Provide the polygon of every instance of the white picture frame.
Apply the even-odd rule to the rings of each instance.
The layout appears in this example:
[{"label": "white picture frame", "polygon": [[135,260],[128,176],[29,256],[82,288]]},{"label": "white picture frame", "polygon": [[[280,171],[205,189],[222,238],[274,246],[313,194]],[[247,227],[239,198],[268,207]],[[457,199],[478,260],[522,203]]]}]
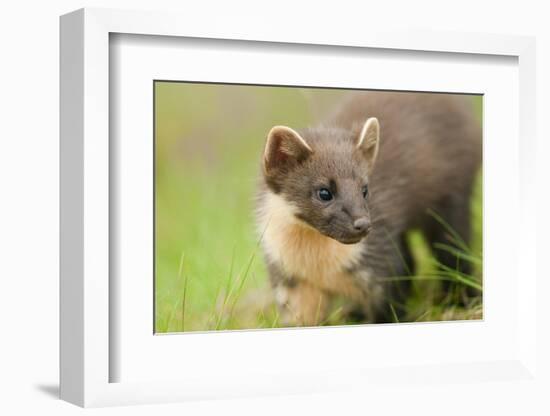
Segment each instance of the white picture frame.
[{"label": "white picture frame", "polygon": [[[242,397],[271,394],[291,394],[359,388],[365,386],[382,391],[398,378],[403,388],[415,382],[425,385],[453,380],[458,382],[507,381],[538,383],[536,355],[536,320],[523,318],[536,315],[535,291],[537,275],[535,256],[536,217],[528,213],[535,212],[536,199],[531,179],[534,171],[535,113],[535,44],[533,38],[501,35],[385,31],[350,28],[346,32],[328,33],[321,27],[312,26],[305,34],[296,27],[279,31],[279,25],[250,21],[235,27],[223,18],[215,19],[207,26],[187,15],[96,9],[83,9],[61,17],[61,365],[61,398],[81,406],[98,406],[179,401],[203,398]],[[112,347],[114,299],[110,276],[114,268],[110,250],[111,227],[117,226],[111,216],[111,174],[117,169],[110,154],[110,51],[111,34],[117,34],[277,43],[284,51],[285,45],[328,46],[332,48],[367,48],[377,50],[401,50],[431,52],[441,54],[467,54],[474,62],[477,56],[505,56],[517,59],[519,96],[517,123],[511,122],[519,145],[517,177],[510,178],[517,186],[519,226],[517,230],[517,267],[523,271],[515,300],[513,318],[517,320],[513,336],[514,347],[495,354],[495,361],[485,357],[475,360],[429,362],[422,360],[402,368],[393,368],[387,365],[351,368],[345,365],[322,368],[320,372],[283,368],[277,373],[267,370],[251,379],[215,370],[174,380],[153,377],[147,381],[113,381],[112,369],[121,358]],[[324,341],[346,334],[322,329],[308,334]],[[223,335],[236,345],[257,335],[242,332]],[[276,332],[269,336],[289,339],[306,330]],[[164,337],[162,343],[175,343],[175,339]],[[408,326],[407,332],[416,331],[415,326]],[[213,337],[203,341],[212,343]]]}]

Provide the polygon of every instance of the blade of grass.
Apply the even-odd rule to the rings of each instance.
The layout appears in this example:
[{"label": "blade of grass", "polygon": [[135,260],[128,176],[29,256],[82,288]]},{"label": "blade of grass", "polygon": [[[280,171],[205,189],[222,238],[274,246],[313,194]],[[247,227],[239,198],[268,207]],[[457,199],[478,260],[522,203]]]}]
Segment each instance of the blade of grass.
[{"label": "blade of grass", "polygon": [[476,289],[480,291],[482,291],[482,285],[481,285],[476,282],[464,277],[458,273],[448,273],[448,276],[451,276],[450,280],[453,280]]},{"label": "blade of grass", "polygon": [[254,261],[256,253],[254,252],[251,256],[244,273],[241,278],[236,292],[233,298],[233,301],[230,309],[229,318],[230,319],[232,318],[236,304],[242,292],[242,290],[244,286],[245,281],[246,281],[252,265]]},{"label": "blade of grass", "polygon": [[389,306],[392,314],[392,318],[393,318],[395,323],[399,323],[399,320],[393,305],[392,303],[389,303]]},{"label": "blade of grass", "polygon": [[[178,293],[180,288],[181,282],[181,277],[183,266],[184,259],[185,255],[183,250],[182,252],[180,258],[176,280],[175,285],[175,289]],[[174,316],[175,315],[179,305],[180,300],[178,299],[172,306],[166,325],[166,331],[170,331],[171,326]]]},{"label": "blade of grass", "polygon": [[221,306],[217,321],[216,322],[215,329],[218,330],[224,317],[225,312],[225,308],[228,302],[231,295],[232,289],[233,270],[234,266],[235,257],[236,245],[234,245],[232,253],[231,262],[224,295],[224,299]]},{"label": "blade of grass", "polygon": [[412,280],[415,281],[437,281],[441,280],[448,281],[453,279],[449,277],[445,277],[438,275],[434,274],[432,275],[423,275],[403,276],[399,276],[385,277],[383,280],[386,282],[395,282]]},{"label": "blade of grass", "polygon": [[415,320],[415,322],[420,322],[421,320],[422,319],[430,313],[430,310],[426,310],[425,312],[418,316]]},{"label": "blade of grass", "polygon": [[428,214],[432,216],[435,220],[439,222],[452,237],[453,243],[461,247],[464,251],[468,252],[471,250],[468,246],[456,231],[444,220],[441,216],[431,209],[429,209]]},{"label": "blade of grass", "polygon": [[242,276],[237,287],[237,291],[233,296],[232,304],[230,308],[230,312],[228,318],[230,320],[232,319],[236,304],[242,292],[245,282],[247,279],[252,265],[256,256],[256,252],[260,246],[261,242],[269,224],[269,220],[262,232],[250,257],[249,261],[243,274],[239,275]]},{"label": "blade of grass", "polygon": [[434,248],[435,248],[446,251],[456,256],[457,257],[470,262],[478,265],[482,264],[482,260],[479,257],[465,253],[464,252],[459,250],[452,246],[446,244],[440,243],[434,243]]},{"label": "blade of grass", "polygon": [[278,328],[279,326],[279,322],[280,316],[279,311],[277,307],[275,307],[275,316],[271,324],[271,328]]},{"label": "blade of grass", "polygon": [[411,270],[410,270],[409,266],[405,260],[399,247],[392,236],[391,235],[386,227],[384,227],[384,229],[386,233],[386,235],[390,241],[395,251],[398,255],[402,264],[405,269],[406,273],[411,274]]},{"label": "blade of grass", "polygon": [[314,322],[318,324],[319,322],[321,308],[322,296],[320,293],[317,305],[316,313]]},{"label": "blade of grass", "polygon": [[321,324],[322,325],[324,325],[330,322],[334,319],[338,317],[339,318],[343,310],[343,307],[340,306],[331,313]]},{"label": "blade of grass", "polygon": [[462,283],[477,289],[481,291],[482,287],[479,283],[472,279],[472,277],[442,264],[439,264],[442,270],[439,273],[445,276],[453,278],[457,280]]},{"label": "blade of grass", "polygon": [[[188,289],[188,277],[187,273],[183,273],[184,279],[183,296],[182,300],[181,313],[181,332],[185,332],[185,315],[186,301]],[[183,271],[183,257],[182,255],[182,260],[180,266],[180,273],[184,272]]]}]

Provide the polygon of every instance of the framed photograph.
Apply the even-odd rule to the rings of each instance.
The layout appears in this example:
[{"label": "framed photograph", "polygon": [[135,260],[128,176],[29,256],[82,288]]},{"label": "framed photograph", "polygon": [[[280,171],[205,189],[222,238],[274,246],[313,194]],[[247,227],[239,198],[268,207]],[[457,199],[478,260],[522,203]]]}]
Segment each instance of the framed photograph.
[{"label": "framed photograph", "polygon": [[[223,330],[482,319],[482,173],[482,95],[361,90],[180,82],[156,80],[154,84],[155,162],[154,196],[155,296],[155,334]],[[315,123],[319,125],[298,131],[285,125],[269,126],[269,122]]]},{"label": "framed photograph", "polygon": [[315,25],[307,35],[296,29],[279,31],[277,26],[244,22],[237,33],[227,21],[208,27],[189,16],[86,8],[61,17],[61,397],[82,407],[367,389],[373,392],[456,383],[483,386],[482,382],[538,383],[536,351],[536,314],[535,218],[529,215],[536,203],[531,182],[534,164],[534,39],[524,37],[450,33],[361,31],[330,34]]}]

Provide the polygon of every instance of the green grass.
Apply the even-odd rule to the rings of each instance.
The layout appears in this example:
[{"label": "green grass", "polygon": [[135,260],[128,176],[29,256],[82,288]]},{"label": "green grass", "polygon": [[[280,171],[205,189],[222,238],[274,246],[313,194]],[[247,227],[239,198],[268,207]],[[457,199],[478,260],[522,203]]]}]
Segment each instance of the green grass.
[{"label": "green grass", "polygon": [[[156,151],[155,326],[156,332],[173,332],[222,329],[271,328],[280,326],[278,312],[271,302],[265,267],[258,243],[260,236],[254,225],[254,195],[259,169],[259,161],[266,134],[273,125],[285,124],[299,128],[310,124],[325,115],[341,95],[340,91],[285,88],[189,84],[156,82]],[[413,293],[406,306],[408,321],[424,321],[477,318],[481,312],[481,299],[473,299],[468,308],[459,308],[456,303],[467,285],[481,285],[482,267],[482,182],[480,174],[472,199],[473,237],[471,246],[459,244],[459,258],[473,264],[473,276],[463,276],[453,270],[439,272],[434,259],[419,233],[412,232],[409,237],[418,268],[418,275],[413,277]],[[344,324],[341,306],[336,305],[324,324]],[[442,278],[457,282],[455,292],[443,294],[440,288]],[[477,112],[481,115],[481,98],[476,101]]]}]

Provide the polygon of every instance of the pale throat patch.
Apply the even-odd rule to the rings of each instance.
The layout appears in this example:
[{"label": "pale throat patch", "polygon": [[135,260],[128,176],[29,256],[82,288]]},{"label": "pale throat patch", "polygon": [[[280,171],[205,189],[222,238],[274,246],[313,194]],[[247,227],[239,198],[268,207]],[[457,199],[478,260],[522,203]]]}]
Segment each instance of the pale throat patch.
[{"label": "pale throat patch", "polygon": [[361,243],[348,245],[339,242],[323,235],[313,228],[296,218],[297,209],[282,197],[278,195],[268,191],[262,205],[259,220],[259,232],[263,234],[262,245],[269,260],[279,265],[287,275],[306,281],[324,290],[349,296],[353,296],[357,288],[350,277],[347,270],[359,262],[364,247]]}]

